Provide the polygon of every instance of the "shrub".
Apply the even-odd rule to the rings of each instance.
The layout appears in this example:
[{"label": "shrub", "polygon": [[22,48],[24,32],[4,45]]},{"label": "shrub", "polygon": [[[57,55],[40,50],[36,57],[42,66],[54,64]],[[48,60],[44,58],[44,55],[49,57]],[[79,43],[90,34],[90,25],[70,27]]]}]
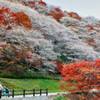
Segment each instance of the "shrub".
[{"label": "shrub", "polygon": [[65,100],[67,99],[62,96],[56,96],[54,100]]}]

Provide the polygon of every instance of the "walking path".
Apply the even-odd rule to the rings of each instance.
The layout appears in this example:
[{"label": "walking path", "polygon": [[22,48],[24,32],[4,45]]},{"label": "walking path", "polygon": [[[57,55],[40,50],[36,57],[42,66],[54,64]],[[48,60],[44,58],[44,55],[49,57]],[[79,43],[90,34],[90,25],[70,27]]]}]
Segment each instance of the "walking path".
[{"label": "walking path", "polygon": [[13,99],[10,95],[9,99],[8,97],[4,97],[0,100],[55,100],[53,99],[54,95],[63,94],[67,94],[71,92],[58,92],[56,93],[48,93],[48,96],[45,95],[47,94],[42,94],[41,96],[38,94],[36,94],[33,98],[33,95],[25,95],[25,97],[21,96],[14,96],[14,97]]}]

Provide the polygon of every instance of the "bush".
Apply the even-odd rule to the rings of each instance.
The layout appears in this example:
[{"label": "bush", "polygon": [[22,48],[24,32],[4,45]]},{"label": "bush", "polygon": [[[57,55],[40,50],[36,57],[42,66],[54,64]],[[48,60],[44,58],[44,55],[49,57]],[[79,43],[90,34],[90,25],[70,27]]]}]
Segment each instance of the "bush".
[{"label": "bush", "polygon": [[55,96],[57,97],[53,100],[65,100],[67,99],[62,96]]},{"label": "bush", "polygon": [[28,78],[32,79],[30,78],[37,79],[55,79],[59,80],[59,78],[55,76],[50,75],[46,75],[38,74],[34,71],[30,70],[26,71],[28,72],[24,72],[24,74],[18,74],[20,73],[16,74],[11,74],[5,73],[5,72],[0,74],[0,77],[3,78],[9,78],[20,79],[24,78],[22,79],[28,79],[26,78],[30,79]]}]

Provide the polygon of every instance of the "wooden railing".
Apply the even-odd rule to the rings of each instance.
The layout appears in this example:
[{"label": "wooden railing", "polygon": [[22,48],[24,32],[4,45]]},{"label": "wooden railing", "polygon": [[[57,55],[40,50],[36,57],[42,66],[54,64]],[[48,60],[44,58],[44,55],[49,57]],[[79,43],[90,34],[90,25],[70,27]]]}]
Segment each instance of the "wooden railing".
[{"label": "wooden railing", "polygon": [[[20,95],[21,97],[21,94],[24,98],[26,95],[31,95],[35,96],[35,94],[40,94],[40,97],[43,93],[44,94],[48,95],[48,89],[37,89],[27,90],[23,89],[25,90],[14,90],[10,91],[10,94],[7,94],[7,96],[12,96],[13,99],[15,95],[16,96]],[[5,96],[4,92],[7,92],[5,91],[0,90],[0,99],[4,96]],[[30,93],[30,91],[31,91],[31,92]]]}]

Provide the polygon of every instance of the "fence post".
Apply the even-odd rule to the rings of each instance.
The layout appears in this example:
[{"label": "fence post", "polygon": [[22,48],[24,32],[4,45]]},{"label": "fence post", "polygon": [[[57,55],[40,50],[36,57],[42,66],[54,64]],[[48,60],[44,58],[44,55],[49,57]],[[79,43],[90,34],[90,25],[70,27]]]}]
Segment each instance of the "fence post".
[{"label": "fence post", "polygon": [[33,89],[33,96],[35,96],[35,89]]},{"label": "fence post", "polygon": [[2,90],[0,90],[0,100],[1,98]]},{"label": "fence post", "polygon": [[25,97],[25,88],[23,91],[23,97]]},{"label": "fence post", "polygon": [[42,89],[40,89],[40,97],[42,93]]},{"label": "fence post", "polygon": [[48,87],[46,90],[46,95],[48,95]]},{"label": "fence post", "polygon": [[12,98],[14,98],[14,90],[12,90]]}]

